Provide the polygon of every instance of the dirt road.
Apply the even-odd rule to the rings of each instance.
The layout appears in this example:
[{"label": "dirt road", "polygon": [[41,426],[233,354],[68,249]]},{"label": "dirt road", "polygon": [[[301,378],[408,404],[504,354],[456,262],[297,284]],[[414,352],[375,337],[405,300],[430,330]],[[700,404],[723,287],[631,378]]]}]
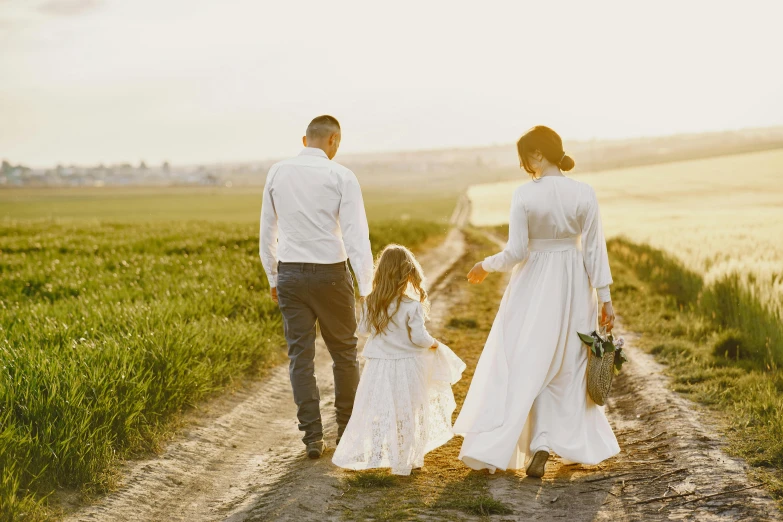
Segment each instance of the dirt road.
[{"label": "dirt road", "polygon": [[[489,477],[490,494],[510,508],[513,513],[482,518],[456,511],[420,510],[414,517],[429,520],[569,520],[575,522],[598,520],[696,520],[700,521],[783,520],[768,496],[747,479],[745,463],[724,454],[718,433],[698,407],[671,391],[660,366],[648,355],[633,348],[633,333],[620,331],[629,343],[629,360],[617,382],[606,411],[621,443],[622,453],[597,467],[564,466],[555,458],[543,480],[526,478],[523,473],[498,473]],[[267,378],[235,394],[213,401],[184,434],[168,446],[162,456],[126,466],[122,488],[95,504],[70,515],[69,521],[265,521],[342,520],[345,516],[345,473],[330,463],[331,448],[321,460],[311,461],[304,457],[285,366],[274,370]],[[464,283],[445,276],[452,265],[463,256],[466,246],[462,234],[454,229],[443,246],[420,258],[427,272],[434,281],[432,318],[435,334],[444,327],[450,305],[466,297]],[[333,395],[330,358],[322,345],[318,351],[317,367],[329,443],[334,442]],[[352,507],[353,517],[361,519],[361,496]],[[438,473],[427,467],[421,473]]]}]

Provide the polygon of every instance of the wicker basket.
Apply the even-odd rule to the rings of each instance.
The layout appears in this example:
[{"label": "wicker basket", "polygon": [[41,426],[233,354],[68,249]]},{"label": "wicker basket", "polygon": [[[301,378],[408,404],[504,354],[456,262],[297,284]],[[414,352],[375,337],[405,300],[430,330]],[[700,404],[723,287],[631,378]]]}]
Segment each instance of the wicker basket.
[{"label": "wicker basket", "polygon": [[614,360],[616,352],[614,351],[604,353],[603,358],[593,354],[592,350],[588,350],[587,379],[587,390],[590,397],[597,405],[604,405],[608,397],[611,389],[614,375]]}]

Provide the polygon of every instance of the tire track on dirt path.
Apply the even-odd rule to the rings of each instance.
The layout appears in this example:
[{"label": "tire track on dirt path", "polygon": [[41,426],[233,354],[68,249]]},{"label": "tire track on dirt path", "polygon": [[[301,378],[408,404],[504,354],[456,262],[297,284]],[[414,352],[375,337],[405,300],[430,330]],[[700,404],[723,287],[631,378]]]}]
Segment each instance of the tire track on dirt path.
[{"label": "tire track on dirt path", "polygon": [[[206,405],[206,413],[199,411],[184,433],[168,444],[161,456],[127,464],[122,471],[122,486],[93,505],[84,507],[66,517],[66,521],[168,521],[267,520],[265,513],[286,511],[292,506],[291,519],[308,519],[307,510],[328,507],[327,494],[331,494],[329,468],[336,472],[330,461],[332,446],[319,461],[311,461],[306,458],[298,429],[286,364],[271,370],[267,377],[236,392],[218,398]],[[464,237],[458,229],[451,229],[442,244],[418,257],[433,284],[443,280],[451,266],[465,254]],[[316,373],[321,394],[327,444],[333,446],[336,430],[333,407],[333,381],[330,356],[319,337],[316,359]],[[433,318],[441,313],[436,290],[433,302]],[[303,477],[301,470],[306,470],[309,477]],[[320,514],[313,519],[325,519]]]}]

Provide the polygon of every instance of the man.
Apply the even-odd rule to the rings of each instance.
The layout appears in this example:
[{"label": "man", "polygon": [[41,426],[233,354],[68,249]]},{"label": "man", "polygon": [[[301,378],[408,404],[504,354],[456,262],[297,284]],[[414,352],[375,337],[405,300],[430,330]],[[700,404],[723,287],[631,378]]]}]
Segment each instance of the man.
[{"label": "man", "polygon": [[272,299],[280,305],[290,361],[290,377],[298,410],[299,429],[305,433],[303,439],[309,458],[320,458],[325,448],[314,362],[317,322],[334,363],[335,401],[338,427],[337,444],[351,416],[359,375],[357,348],[354,287],[346,261],[347,257],[357,277],[360,295],[362,299],[371,291],[373,268],[368,226],[360,186],[354,173],[332,160],[339,148],[341,137],[340,125],[334,117],[326,115],[312,119],[303,138],[304,149],[298,156],[275,164],[269,171],[264,189],[260,233],[260,256],[270,284]]}]

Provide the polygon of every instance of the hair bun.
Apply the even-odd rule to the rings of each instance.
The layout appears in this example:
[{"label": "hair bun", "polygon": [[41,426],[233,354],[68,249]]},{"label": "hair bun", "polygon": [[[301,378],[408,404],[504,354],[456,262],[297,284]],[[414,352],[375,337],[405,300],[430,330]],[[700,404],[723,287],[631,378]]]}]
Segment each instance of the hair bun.
[{"label": "hair bun", "polygon": [[564,155],[559,164],[559,168],[563,171],[568,171],[572,170],[575,166],[575,161],[569,155]]}]

